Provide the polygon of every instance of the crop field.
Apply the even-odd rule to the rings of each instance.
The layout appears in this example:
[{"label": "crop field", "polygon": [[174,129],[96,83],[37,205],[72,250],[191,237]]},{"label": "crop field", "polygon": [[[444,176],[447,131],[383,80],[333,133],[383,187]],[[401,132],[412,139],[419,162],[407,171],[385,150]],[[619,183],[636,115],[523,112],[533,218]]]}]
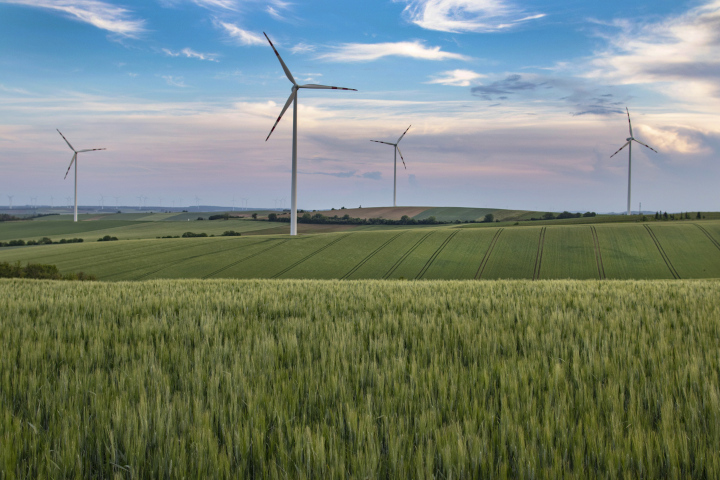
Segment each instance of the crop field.
[{"label": "crop field", "polygon": [[426,281],[163,280],[127,283],[0,280],[0,477],[5,478],[504,478],[716,478],[720,477],[720,283],[716,281]]},{"label": "crop field", "polygon": [[[468,229],[453,225],[413,227],[394,226],[385,228],[351,227],[340,225],[301,225],[301,232],[316,232],[293,238],[278,234],[278,228],[287,230],[288,226],[264,221],[243,220],[188,222],[132,220],[117,228],[112,221],[80,222],[86,228],[111,223],[111,228],[87,231],[83,235],[90,239],[84,243],[0,248],[0,261],[56,264],[62,272],[83,271],[104,280],[139,280],[157,278],[258,278],[335,279],[665,279],[720,278],[720,221],[657,222],[584,225],[562,225],[498,226]],[[154,238],[190,230],[197,232],[214,232],[218,236],[227,228],[243,233],[242,237],[172,238]],[[108,234],[119,236],[119,242],[96,242],[97,237]],[[14,230],[28,227],[23,223],[11,225]],[[64,226],[62,222],[49,222],[45,225]],[[124,239],[148,237],[140,240]]]}]

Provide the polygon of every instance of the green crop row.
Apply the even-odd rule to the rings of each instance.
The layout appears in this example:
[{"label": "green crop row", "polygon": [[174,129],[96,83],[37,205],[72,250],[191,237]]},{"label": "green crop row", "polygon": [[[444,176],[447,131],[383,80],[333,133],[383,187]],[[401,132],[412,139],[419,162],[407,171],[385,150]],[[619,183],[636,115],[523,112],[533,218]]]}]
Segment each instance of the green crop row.
[{"label": "green crop row", "polygon": [[154,281],[130,283],[75,283],[0,279],[0,478],[716,478],[720,477],[720,283],[716,281],[468,281]]}]

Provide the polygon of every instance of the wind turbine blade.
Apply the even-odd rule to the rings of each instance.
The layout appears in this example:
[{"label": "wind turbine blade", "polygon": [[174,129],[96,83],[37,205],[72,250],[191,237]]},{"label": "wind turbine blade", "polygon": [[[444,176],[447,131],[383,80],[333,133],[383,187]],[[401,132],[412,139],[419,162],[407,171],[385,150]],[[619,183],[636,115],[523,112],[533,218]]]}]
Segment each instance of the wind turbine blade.
[{"label": "wind turbine blade", "polygon": [[395,147],[397,150],[401,158],[403,165],[405,168],[406,170],[406,167],[403,156],[398,146],[396,145]]},{"label": "wind turbine blade", "polygon": [[287,110],[297,94],[297,90],[293,88],[293,91],[288,99],[281,112],[270,132],[267,137],[266,140],[267,141],[273,132],[284,114]]},{"label": "wind turbine blade", "polygon": [[411,124],[406,130],[400,137],[397,142],[399,144],[402,139],[405,135],[411,126]]},{"label": "wind turbine blade", "polygon": [[74,153],[74,154],[71,161],[66,173],[64,178],[65,180],[73,164],[76,160],[77,156],[77,153]]},{"label": "wind turbine blade", "polygon": [[625,144],[612,155],[609,157],[611,158],[621,151],[623,149],[630,144],[630,141],[627,141]]},{"label": "wind turbine blade", "polygon": [[633,139],[635,142],[648,148],[656,153],[659,153],[651,147],[641,142],[634,139]]},{"label": "wind turbine blade", "polygon": [[65,141],[71,149],[72,150],[75,152],[75,150],[74,148],[64,136],[59,130],[60,129],[56,129],[61,136]]},{"label": "wind turbine blade", "polygon": [[295,80],[287,66],[285,64],[280,55],[269,38],[265,32],[263,32],[275,53],[288,79],[295,85],[297,85],[296,81]]},{"label": "wind turbine blade", "polygon": [[332,86],[328,86],[313,84],[308,84],[304,85],[300,85],[299,88],[316,89],[331,89],[340,90],[357,91],[357,89],[340,87]]},{"label": "wind turbine blade", "polygon": [[397,144],[394,144],[387,142],[372,140],[369,141],[379,143],[395,146]]},{"label": "wind turbine blade", "polygon": [[94,149],[88,149],[80,150],[76,153],[88,152],[91,151],[108,150],[105,148],[98,148]]},{"label": "wind turbine blade", "polygon": [[633,137],[633,135],[631,123],[630,118],[629,111],[626,106],[627,117],[628,116],[629,129],[630,137]]}]

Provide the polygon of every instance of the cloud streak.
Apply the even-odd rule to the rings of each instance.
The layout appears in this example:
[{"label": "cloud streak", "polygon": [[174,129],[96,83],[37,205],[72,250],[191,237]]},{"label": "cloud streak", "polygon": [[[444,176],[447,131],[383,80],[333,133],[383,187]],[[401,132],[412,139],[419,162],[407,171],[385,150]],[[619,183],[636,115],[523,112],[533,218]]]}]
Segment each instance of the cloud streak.
[{"label": "cloud streak", "polygon": [[475,80],[485,77],[486,76],[473,71],[460,69],[450,71],[442,72],[433,79],[425,83],[434,84],[439,84],[449,86],[460,86],[467,87]]},{"label": "cloud streak", "polygon": [[267,42],[263,37],[256,33],[243,29],[232,23],[216,21],[217,26],[225,31],[225,33],[237,43],[244,46],[259,45],[263,45]]},{"label": "cloud streak", "polygon": [[455,33],[470,32],[492,32],[510,29],[522,23],[541,18],[546,15],[541,13],[529,14],[522,9],[505,0],[403,0],[408,4],[404,11],[409,18],[411,22],[425,29]]},{"label": "cloud streak", "polygon": [[144,31],[145,20],[132,19],[130,10],[97,0],[0,0],[0,3],[15,4],[61,12],[72,18],[92,25],[98,28],[126,37],[135,37]]},{"label": "cloud streak", "polygon": [[185,48],[179,52],[175,52],[169,49],[163,48],[162,51],[167,55],[173,57],[178,57],[182,55],[188,58],[193,58],[201,60],[208,61],[217,62],[217,54],[207,53],[200,53],[193,50],[189,48]]},{"label": "cloud streak", "polygon": [[418,41],[408,42],[404,42],[367,44],[353,43],[347,43],[338,47],[332,48],[330,52],[319,55],[319,59],[337,62],[361,62],[374,61],[388,56],[407,57],[417,59],[437,61],[448,60],[469,60],[469,57],[460,54],[442,51],[441,47],[429,47]]}]

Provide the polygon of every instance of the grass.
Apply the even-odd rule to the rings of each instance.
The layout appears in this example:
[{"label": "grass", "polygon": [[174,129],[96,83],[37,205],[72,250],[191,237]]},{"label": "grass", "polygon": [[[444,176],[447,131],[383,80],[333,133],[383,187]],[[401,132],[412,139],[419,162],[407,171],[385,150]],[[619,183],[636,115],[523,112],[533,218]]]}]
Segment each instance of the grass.
[{"label": "grass", "polygon": [[4,478],[362,478],[718,478],[720,474],[720,356],[720,283],[716,281],[500,281],[496,282],[308,281],[155,281],[128,283],[82,283],[0,280],[0,475]]}]

